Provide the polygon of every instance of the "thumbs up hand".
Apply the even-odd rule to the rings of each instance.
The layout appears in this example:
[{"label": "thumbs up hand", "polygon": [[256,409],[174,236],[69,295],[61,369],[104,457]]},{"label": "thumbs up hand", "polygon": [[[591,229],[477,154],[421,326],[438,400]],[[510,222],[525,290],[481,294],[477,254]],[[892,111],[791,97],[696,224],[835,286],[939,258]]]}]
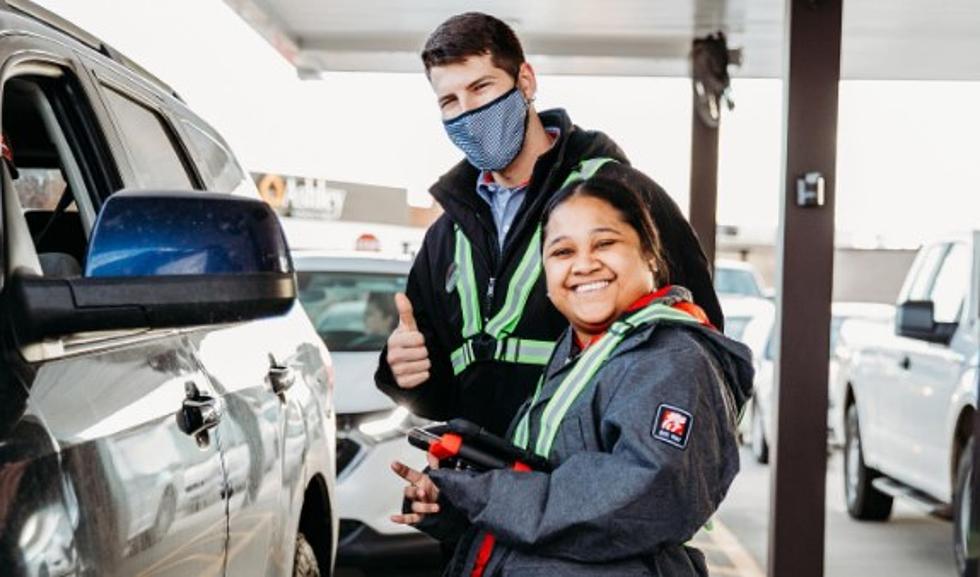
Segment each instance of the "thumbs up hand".
[{"label": "thumbs up hand", "polygon": [[413,389],[430,378],[429,370],[431,365],[423,334],[419,331],[414,317],[412,303],[404,294],[398,292],[395,296],[395,302],[399,317],[399,324],[387,341],[387,361],[399,387],[406,389]]}]

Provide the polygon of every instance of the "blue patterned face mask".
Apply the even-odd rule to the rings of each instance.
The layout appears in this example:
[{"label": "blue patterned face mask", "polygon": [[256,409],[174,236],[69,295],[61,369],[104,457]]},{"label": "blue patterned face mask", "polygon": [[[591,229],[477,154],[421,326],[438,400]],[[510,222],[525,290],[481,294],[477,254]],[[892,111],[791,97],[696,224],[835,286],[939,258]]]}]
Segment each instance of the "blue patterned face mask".
[{"label": "blue patterned face mask", "polygon": [[522,94],[516,87],[489,103],[444,122],[445,129],[452,142],[463,151],[470,163],[478,169],[494,171],[503,169],[511,163],[521,150],[525,135],[528,106]]}]

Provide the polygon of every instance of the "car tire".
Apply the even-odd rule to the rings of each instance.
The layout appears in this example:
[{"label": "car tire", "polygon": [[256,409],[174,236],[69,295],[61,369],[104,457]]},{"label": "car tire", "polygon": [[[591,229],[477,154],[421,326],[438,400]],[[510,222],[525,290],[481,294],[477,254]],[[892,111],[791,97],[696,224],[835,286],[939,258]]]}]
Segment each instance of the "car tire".
[{"label": "car tire", "polygon": [[[971,438],[962,451],[959,458],[953,504],[953,525],[954,533],[953,537],[954,555],[959,576],[966,574],[968,558],[967,539],[970,529],[971,482],[974,446],[974,442]],[[976,559],[971,559],[972,564],[976,564]]]},{"label": "car tire", "polygon": [[845,443],[844,450],[844,480],[845,498],[849,515],[857,520],[880,521],[887,520],[890,515],[894,498],[875,488],[871,482],[881,474],[871,468],[866,466],[863,457],[857,407],[852,403],[846,409]]},{"label": "car tire", "polygon": [[302,533],[297,533],[296,546],[292,577],[320,577],[319,565],[313,548]]},{"label": "car tire", "polygon": [[752,418],[750,438],[750,447],[756,462],[766,465],[769,461],[769,445],[766,436],[764,418],[756,403],[752,405]]}]

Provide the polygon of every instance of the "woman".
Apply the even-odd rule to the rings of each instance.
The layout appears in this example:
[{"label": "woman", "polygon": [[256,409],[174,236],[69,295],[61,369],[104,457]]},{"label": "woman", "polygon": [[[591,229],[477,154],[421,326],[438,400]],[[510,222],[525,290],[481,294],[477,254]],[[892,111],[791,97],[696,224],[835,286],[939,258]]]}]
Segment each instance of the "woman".
[{"label": "woman", "polygon": [[438,534],[440,522],[459,517],[471,524],[446,573],[453,576],[682,576],[707,574],[702,553],[685,545],[714,513],[739,468],[735,435],[737,416],[751,392],[752,367],[750,350],[715,331],[684,288],[667,285],[669,274],[659,248],[658,235],[643,200],[620,180],[606,177],[571,183],[554,198],[544,212],[542,251],[549,297],[571,326],[558,342],[538,390],[511,428],[514,441],[548,458],[555,467],[550,473],[497,470],[481,474],[433,468],[426,475],[395,462],[393,469],[413,484],[405,490],[412,510],[392,518]]}]

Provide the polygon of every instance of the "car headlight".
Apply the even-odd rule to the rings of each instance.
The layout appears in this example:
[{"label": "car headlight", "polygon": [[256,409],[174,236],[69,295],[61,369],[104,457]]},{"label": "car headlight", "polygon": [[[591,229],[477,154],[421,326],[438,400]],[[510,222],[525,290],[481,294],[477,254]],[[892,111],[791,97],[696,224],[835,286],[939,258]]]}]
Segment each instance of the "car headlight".
[{"label": "car headlight", "polygon": [[398,406],[385,415],[358,424],[358,431],[377,443],[404,435],[410,427],[420,424],[422,420],[414,416],[404,407]]}]

